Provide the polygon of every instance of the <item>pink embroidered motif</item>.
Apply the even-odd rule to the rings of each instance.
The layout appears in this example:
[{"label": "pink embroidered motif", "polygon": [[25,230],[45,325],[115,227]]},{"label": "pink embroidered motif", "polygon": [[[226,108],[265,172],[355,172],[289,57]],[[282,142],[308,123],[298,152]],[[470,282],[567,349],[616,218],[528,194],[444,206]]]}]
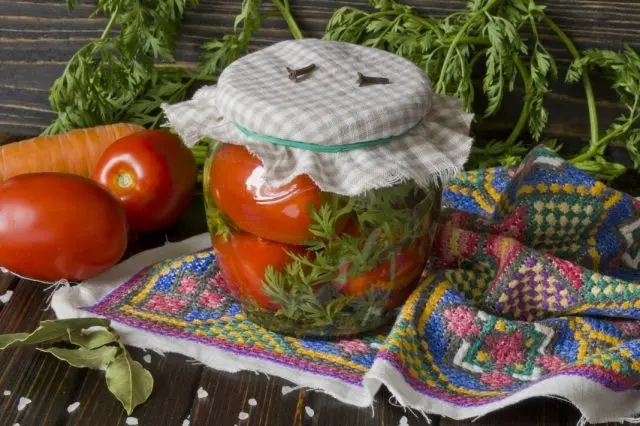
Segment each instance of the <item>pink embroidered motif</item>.
[{"label": "pink embroidered motif", "polygon": [[444,311],[444,315],[447,320],[447,329],[460,337],[465,338],[470,335],[474,335],[480,332],[480,329],[476,326],[475,321],[476,317],[475,314],[466,308],[458,305],[455,309],[448,309]]},{"label": "pink embroidered motif", "polygon": [[197,287],[199,281],[192,277],[186,277],[182,279],[178,288],[178,292],[184,294],[189,294],[195,291]]},{"label": "pink embroidered motif", "polygon": [[221,272],[217,274],[210,278],[208,282],[210,286],[216,287],[221,289],[237,298],[238,297],[237,290],[234,286],[230,286],[224,278]]},{"label": "pink embroidered motif", "polygon": [[217,293],[215,293],[209,290],[204,290],[200,297],[199,303],[208,307],[215,309],[219,307],[222,303],[224,301],[224,297]]},{"label": "pink embroidered motif", "polygon": [[159,295],[154,295],[146,302],[145,307],[150,310],[161,312],[169,312],[175,314],[181,311],[187,304],[187,300],[176,298],[167,297]]},{"label": "pink embroidered motif", "polygon": [[623,333],[626,337],[630,337],[637,338],[640,334],[640,323],[636,321],[626,321],[622,322],[618,322],[617,326]]},{"label": "pink embroidered motif", "polygon": [[497,335],[487,337],[486,341],[491,349],[491,353],[498,367],[523,361],[525,357],[523,350],[524,336],[520,330],[516,332],[508,335]]},{"label": "pink embroidered motif", "polygon": [[537,360],[537,363],[543,366],[546,370],[551,372],[559,370],[566,366],[566,362],[559,357],[554,355],[544,355]]},{"label": "pink embroidered motif", "polygon": [[344,340],[336,344],[350,354],[359,353],[365,353],[369,350],[369,346],[363,342],[359,340]]},{"label": "pink embroidered motif", "polygon": [[573,288],[578,289],[584,284],[582,277],[583,272],[581,267],[571,262],[549,255],[550,260],[553,262],[556,267],[560,270],[561,274],[565,276],[569,283]]},{"label": "pink embroidered motif", "polygon": [[523,233],[526,227],[526,220],[525,222],[526,210],[522,207],[517,209],[510,215],[494,226],[491,232],[493,233],[500,234],[505,237],[510,237],[519,240],[523,237]]},{"label": "pink embroidered motif", "polygon": [[486,384],[490,387],[494,389],[499,389],[506,386],[513,384],[513,381],[512,377],[498,370],[495,370],[490,372],[485,372],[481,374],[481,381]]}]

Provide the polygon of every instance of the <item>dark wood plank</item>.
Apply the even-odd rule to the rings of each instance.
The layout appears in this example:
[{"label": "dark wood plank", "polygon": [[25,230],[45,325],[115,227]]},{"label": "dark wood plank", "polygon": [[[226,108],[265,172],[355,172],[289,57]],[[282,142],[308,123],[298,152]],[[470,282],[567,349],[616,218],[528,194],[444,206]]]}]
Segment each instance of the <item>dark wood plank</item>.
[{"label": "dark wood plank", "polygon": [[12,298],[19,280],[14,276],[10,274],[0,273],[0,296],[4,296],[3,300],[5,298],[9,299],[5,302],[0,301],[0,312],[9,304]]},{"label": "dark wood plank", "polygon": [[[131,355],[145,366],[153,374],[155,385],[150,400],[136,409],[132,416],[137,418],[141,425],[180,425],[189,415],[195,396],[201,373],[202,367],[189,363],[186,358],[180,355],[170,354],[164,357],[154,353],[150,354],[136,348],[129,348]],[[80,385],[75,390],[75,400],[80,401],[80,407],[62,424],[78,426],[83,426],[89,424],[97,426],[107,426],[117,424],[123,424],[127,416],[120,404],[107,389],[103,373],[98,371],[87,371]],[[152,358],[150,364],[143,360],[146,354]]]},{"label": "dark wood plank", "polygon": [[[72,368],[50,356],[36,351],[32,348],[25,347],[0,352],[0,389],[1,393],[8,389],[12,395],[0,397],[0,424],[11,425],[15,423],[30,424],[56,424],[65,415],[70,393],[83,373],[82,370]],[[47,305],[46,297],[48,293],[43,292],[42,286],[31,282],[21,281],[16,287],[14,297],[0,313],[0,333],[6,333],[31,330],[36,327],[39,321],[51,316],[44,311]],[[22,396],[34,401],[19,413],[18,405]]]},{"label": "dark wood plank", "polygon": [[565,402],[559,400],[546,398],[539,398],[533,400],[525,401],[510,407],[495,412],[490,415],[477,418],[473,422],[469,421],[460,422],[445,418],[440,419],[440,426],[457,426],[463,424],[471,424],[479,426],[510,425],[516,426],[521,425],[542,425],[575,426],[580,418],[579,412],[571,405]]},{"label": "dark wood plank", "polygon": [[[298,390],[283,394],[283,386],[293,386],[292,384],[275,376],[269,377],[251,372],[242,372],[235,374],[222,373],[209,369],[204,369],[200,386],[209,393],[208,398],[197,401],[191,416],[193,424],[205,424],[250,426],[283,426],[342,425],[357,426],[380,425],[397,425],[404,415],[411,420],[409,424],[419,426],[428,424],[424,418],[417,418],[407,411],[388,403],[389,394],[384,390],[377,398],[373,409],[347,406],[328,396],[314,391]],[[240,413],[246,413],[250,416],[245,421],[240,418]],[[248,404],[251,399],[255,400],[255,407]],[[437,420],[437,416],[432,416],[433,420]]]}]

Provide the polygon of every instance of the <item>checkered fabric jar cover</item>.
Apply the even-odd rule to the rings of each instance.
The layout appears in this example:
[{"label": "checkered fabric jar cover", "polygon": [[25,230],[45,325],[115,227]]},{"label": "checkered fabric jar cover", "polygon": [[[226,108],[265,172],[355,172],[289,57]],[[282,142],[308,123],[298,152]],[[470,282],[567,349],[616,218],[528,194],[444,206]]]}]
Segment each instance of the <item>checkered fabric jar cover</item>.
[{"label": "checkered fabric jar cover", "polygon": [[[206,136],[222,142],[244,145],[264,163],[266,181],[273,186],[284,185],[300,174],[307,174],[322,190],[352,196],[412,179],[422,187],[445,180],[456,174],[466,162],[472,141],[468,133],[473,114],[465,113],[458,99],[433,93],[429,79],[423,71],[404,58],[384,51],[348,43],[311,39],[281,42],[238,59],[223,71],[217,85],[202,87],[189,101],[163,106],[170,127],[174,128],[189,146]],[[388,84],[367,84],[360,86],[357,82],[357,73],[389,79]],[[316,68],[292,82],[287,70],[304,68],[312,64]]]}]

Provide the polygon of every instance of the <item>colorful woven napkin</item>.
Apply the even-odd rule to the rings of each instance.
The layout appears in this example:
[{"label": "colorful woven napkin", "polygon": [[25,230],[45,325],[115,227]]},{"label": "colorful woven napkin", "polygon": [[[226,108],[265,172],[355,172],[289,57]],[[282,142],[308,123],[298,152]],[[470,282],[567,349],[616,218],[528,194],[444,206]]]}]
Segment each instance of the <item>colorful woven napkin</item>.
[{"label": "colorful woven napkin", "polygon": [[140,254],[99,278],[72,288],[62,288],[55,293],[52,306],[59,317],[102,316],[111,319],[129,344],[153,349],[180,352],[215,368],[231,371],[250,369],[280,376],[303,386],[326,392],[347,403],[363,406],[370,405],[381,384],[387,386],[401,404],[422,411],[460,419],[480,416],[533,396],[558,396],[572,402],[589,422],[626,420],[640,411],[640,202],[606,186],[565,163],[551,150],[541,147],[532,151],[517,170],[493,169],[465,173],[449,183],[443,194],[443,215],[433,251],[435,269],[404,305],[394,326],[375,335],[332,341],[282,337],[248,321],[228,294],[205,235]]}]

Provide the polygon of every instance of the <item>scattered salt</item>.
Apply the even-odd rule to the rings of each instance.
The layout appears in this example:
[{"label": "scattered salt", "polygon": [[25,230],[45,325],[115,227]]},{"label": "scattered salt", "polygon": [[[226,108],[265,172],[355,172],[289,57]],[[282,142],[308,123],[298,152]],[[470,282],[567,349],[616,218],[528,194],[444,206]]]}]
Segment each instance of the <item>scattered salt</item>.
[{"label": "scattered salt", "polygon": [[248,404],[253,407],[257,405],[257,403],[256,399],[252,398],[248,400]]},{"label": "scattered salt", "polygon": [[9,290],[2,295],[0,295],[0,302],[4,304],[6,304],[9,302],[13,295],[13,291]]},{"label": "scattered salt", "polygon": [[9,396],[11,395],[11,391],[9,390],[5,390],[3,393],[4,396]]},{"label": "scattered salt", "polygon": [[200,399],[206,398],[208,396],[208,392],[201,387],[197,390],[197,397]]},{"label": "scattered salt", "polygon": [[240,412],[238,416],[238,419],[241,420],[245,420],[249,418],[249,414],[245,412]]},{"label": "scattered salt", "polygon": [[409,426],[407,417],[406,416],[402,416],[400,420],[399,426]]},{"label": "scattered salt", "polygon": [[288,386],[282,386],[282,391],[281,389],[282,395],[284,395],[293,391],[293,388]]},{"label": "scattered salt", "polygon": [[144,355],[143,358],[144,362],[149,363],[151,363],[152,357],[151,359],[151,355],[147,354],[148,355]]},{"label": "scattered salt", "polygon": [[310,407],[309,406],[305,406],[305,411],[308,417],[313,417],[315,414],[314,410]]},{"label": "scattered salt", "polygon": [[138,425],[138,419],[134,417],[127,417],[125,422],[126,422],[127,425],[133,426]]},{"label": "scattered salt", "polygon": [[12,426],[20,426],[20,424],[18,423],[14,423],[14,425]]},{"label": "scattered salt", "polygon": [[24,397],[22,397],[19,399],[18,408],[17,406],[18,411],[23,411],[26,407],[28,405],[32,402],[32,400],[28,398]]},{"label": "scattered salt", "polygon": [[67,407],[67,411],[68,413],[72,413],[80,406],[80,402],[75,402],[73,403]]},{"label": "scattered salt", "polygon": [[190,421],[189,419],[185,419],[184,421],[183,419],[182,426],[190,426]]}]

